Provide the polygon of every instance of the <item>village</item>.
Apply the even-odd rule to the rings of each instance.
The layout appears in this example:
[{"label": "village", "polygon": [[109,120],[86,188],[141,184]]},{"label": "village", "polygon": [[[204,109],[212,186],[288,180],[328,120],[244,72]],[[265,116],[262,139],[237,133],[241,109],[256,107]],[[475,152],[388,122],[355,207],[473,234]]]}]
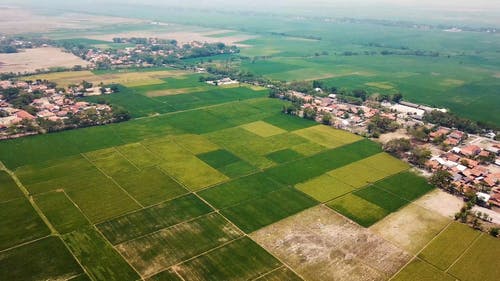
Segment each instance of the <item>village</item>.
[{"label": "village", "polygon": [[[490,211],[489,219],[496,218],[496,223],[500,225],[500,142],[494,140],[495,135],[491,132],[481,135],[470,134],[456,129],[439,126],[424,121],[424,117],[427,113],[436,112],[446,112],[446,110],[403,101],[395,102],[382,101],[378,102],[371,100],[359,105],[342,102],[336,94],[329,94],[326,98],[294,91],[279,94],[278,98],[294,101],[298,106],[295,112],[287,112],[304,118],[308,118],[333,127],[369,137],[380,142],[385,145],[391,142],[406,142],[408,146],[398,157],[409,162],[429,178],[438,171],[446,171],[448,186],[442,187],[446,192],[466,197],[473,193],[477,198],[477,209],[485,213]],[[410,160],[410,147],[423,152],[418,164]],[[380,131],[373,130],[373,126],[379,126],[376,121],[385,120],[385,124],[393,128]],[[321,93],[321,89],[316,88],[316,92]]]},{"label": "village", "polygon": [[77,99],[80,97],[100,95],[108,95],[114,92],[111,88],[95,87],[90,83],[84,81],[79,85],[72,85],[66,89],[56,88],[55,84],[48,81],[27,81],[2,80],[0,84],[0,139],[7,139],[72,128],[104,124],[117,121],[112,107],[106,104],[97,104]]}]

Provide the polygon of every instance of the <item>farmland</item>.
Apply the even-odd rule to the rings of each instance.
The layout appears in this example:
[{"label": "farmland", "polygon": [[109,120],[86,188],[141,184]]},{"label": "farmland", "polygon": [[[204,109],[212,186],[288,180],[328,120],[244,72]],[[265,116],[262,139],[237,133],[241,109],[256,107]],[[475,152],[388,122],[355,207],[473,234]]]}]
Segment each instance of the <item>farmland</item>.
[{"label": "farmland", "polygon": [[[137,73],[137,78],[115,95],[107,97],[111,103],[127,106],[137,117],[127,122],[4,141],[0,142],[0,161],[6,166],[0,172],[0,279],[13,280],[249,280],[386,280],[395,275],[399,279],[421,267],[421,260],[432,264],[430,271],[440,267],[443,275],[460,276],[461,280],[476,280],[456,265],[463,264],[476,270],[480,264],[476,247],[469,247],[471,243],[486,251],[495,248],[498,242],[454,226],[450,219],[414,202],[434,188],[410,170],[408,165],[385,153],[377,143],[359,136],[281,113],[283,101],[266,98],[267,92],[246,85],[230,88],[203,85],[190,73],[179,73],[163,69]],[[151,96],[149,91],[162,91],[170,88],[194,89],[173,95]],[[436,256],[436,252],[453,242],[457,250],[445,257]],[[29,271],[11,270],[12,264],[32,264]],[[124,73],[122,84],[135,73]],[[87,75],[122,75],[110,73],[90,73]],[[454,236],[464,237],[459,241],[449,241]],[[488,274],[482,280],[492,280]],[[408,226],[407,221],[419,222]]]}]

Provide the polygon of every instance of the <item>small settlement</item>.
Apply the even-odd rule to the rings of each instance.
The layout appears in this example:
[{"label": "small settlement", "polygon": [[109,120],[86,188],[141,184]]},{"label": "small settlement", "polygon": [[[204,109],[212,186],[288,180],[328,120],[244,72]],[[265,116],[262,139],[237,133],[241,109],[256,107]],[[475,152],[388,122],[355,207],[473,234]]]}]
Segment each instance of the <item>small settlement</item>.
[{"label": "small settlement", "polygon": [[107,94],[112,94],[113,92],[111,88],[92,87],[88,82],[86,88],[82,85],[77,85],[64,89],[56,89],[56,85],[48,81],[38,81],[32,82],[3,80],[5,81],[0,81],[0,139],[14,138],[41,133],[48,131],[109,123],[114,121],[112,106],[105,104],[96,104],[77,99],[78,97],[85,96]]}]

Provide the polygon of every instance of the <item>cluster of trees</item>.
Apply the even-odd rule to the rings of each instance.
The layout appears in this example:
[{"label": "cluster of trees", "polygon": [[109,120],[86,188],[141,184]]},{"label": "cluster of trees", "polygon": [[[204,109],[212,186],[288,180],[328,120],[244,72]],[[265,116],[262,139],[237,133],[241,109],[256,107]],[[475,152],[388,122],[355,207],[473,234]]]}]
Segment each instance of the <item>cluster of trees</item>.
[{"label": "cluster of trees", "polygon": [[425,168],[425,164],[431,157],[431,153],[428,149],[415,146],[411,144],[410,140],[403,138],[395,139],[391,140],[385,144],[384,143],[383,149],[387,152],[399,158],[406,158],[407,156],[409,162],[421,168]]},{"label": "cluster of trees", "polygon": [[489,125],[479,123],[471,120],[459,117],[451,113],[447,112],[443,112],[435,110],[436,111],[429,112],[425,114],[423,120],[426,122],[432,123],[441,126],[452,128],[457,128],[457,129],[468,133],[475,134],[480,133],[484,129],[492,129],[487,126]]},{"label": "cluster of trees", "polygon": [[0,53],[17,53],[18,51],[18,50],[15,46],[11,45],[8,45],[0,44]]},{"label": "cluster of trees", "polygon": [[380,55],[385,56],[389,55],[408,56],[416,56],[435,57],[439,57],[441,53],[433,51],[417,50],[403,50],[405,51],[397,50],[383,50],[381,51],[365,51],[361,52],[347,51],[340,53],[340,55],[345,56],[350,56],[369,55],[373,56],[376,55]]},{"label": "cluster of trees", "polygon": [[398,123],[388,118],[380,116],[381,115],[375,115],[370,121],[367,126],[368,132],[373,137],[377,137],[381,134],[387,133],[396,131],[400,126]]},{"label": "cluster of trees", "polygon": [[19,108],[24,110],[32,114],[36,114],[36,110],[30,105],[34,100],[43,96],[42,92],[38,90],[31,92],[23,91],[18,88],[7,88],[9,89],[4,89],[0,91],[0,93],[4,98],[5,101],[12,104],[15,108]]}]

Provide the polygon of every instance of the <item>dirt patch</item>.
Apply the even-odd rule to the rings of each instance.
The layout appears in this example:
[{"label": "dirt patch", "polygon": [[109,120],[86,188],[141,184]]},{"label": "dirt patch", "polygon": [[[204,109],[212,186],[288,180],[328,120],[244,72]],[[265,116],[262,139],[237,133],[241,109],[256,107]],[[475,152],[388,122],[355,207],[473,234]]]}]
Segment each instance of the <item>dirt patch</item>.
[{"label": "dirt patch", "polygon": [[423,208],[415,204],[410,204],[399,211],[390,215],[370,228],[375,233],[408,251],[415,254],[419,251],[449,223],[449,219],[435,212]]},{"label": "dirt patch", "polygon": [[385,144],[391,140],[396,139],[404,138],[405,139],[410,139],[410,136],[407,134],[406,129],[398,129],[397,131],[380,135],[379,139],[378,139],[381,143]]},{"label": "dirt patch", "polygon": [[47,48],[43,48],[27,49],[24,51],[18,53],[6,54],[0,54],[0,60],[2,63],[0,66],[0,72],[13,72],[17,73],[19,72],[24,73],[26,72],[31,73],[38,69],[46,69],[54,67],[72,67],[76,65],[86,66],[90,63],[70,53],[64,52],[61,49],[49,47]]},{"label": "dirt patch", "polygon": [[500,72],[498,73],[493,74],[493,77],[496,78],[500,78]]},{"label": "dirt patch", "polygon": [[173,89],[169,89],[154,91],[150,91],[146,93],[146,96],[151,97],[157,97],[175,95],[185,94],[189,93],[198,92],[208,89],[205,87],[195,87],[191,88],[187,88]]},{"label": "dirt patch", "polygon": [[357,225],[341,216],[324,206],[318,206],[281,221],[251,234],[252,238],[258,243],[290,266],[307,280],[386,280],[406,263],[410,259],[410,255],[372,233],[368,230]]},{"label": "dirt patch", "polygon": [[441,190],[435,190],[435,191],[428,193],[413,203],[435,212],[445,217],[454,218],[454,214],[458,212],[464,204],[463,200],[457,197],[447,193]]}]

